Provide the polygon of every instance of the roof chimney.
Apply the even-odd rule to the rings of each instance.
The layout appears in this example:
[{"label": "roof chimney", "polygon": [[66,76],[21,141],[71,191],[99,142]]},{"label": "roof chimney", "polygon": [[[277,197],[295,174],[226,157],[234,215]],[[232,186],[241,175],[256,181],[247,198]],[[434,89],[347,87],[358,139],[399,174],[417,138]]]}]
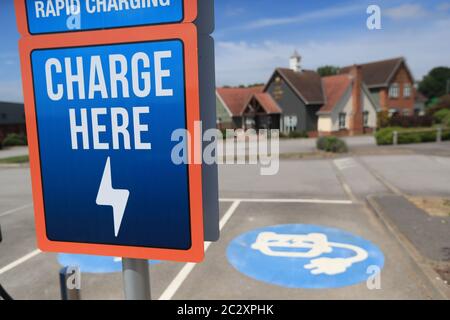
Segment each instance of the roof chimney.
[{"label": "roof chimney", "polygon": [[352,93],[352,100],[353,104],[350,125],[350,134],[352,135],[359,134],[363,133],[364,129],[363,105],[362,86],[363,86],[362,71],[362,67],[359,65],[353,65],[351,69],[350,74],[353,80]]},{"label": "roof chimney", "polygon": [[293,54],[290,58],[290,69],[294,71],[295,72],[300,72],[302,71],[301,66],[301,60],[302,58],[297,51],[296,49]]}]

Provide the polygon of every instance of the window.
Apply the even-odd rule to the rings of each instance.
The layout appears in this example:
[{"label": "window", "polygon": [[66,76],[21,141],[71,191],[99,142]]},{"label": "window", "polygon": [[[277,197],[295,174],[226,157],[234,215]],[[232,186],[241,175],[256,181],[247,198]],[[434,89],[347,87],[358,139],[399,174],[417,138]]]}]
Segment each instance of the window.
[{"label": "window", "polygon": [[410,114],[409,110],[407,109],[403,109],[402,111],[402,115],[405,116],[409,116]]},{"label": "window", "polygon": [[364,111],[363,115],[363,119],[364,127],[369,127],[369,111]]},{"label": "window", "polygon": [[399,96],[399,85],[396,83],[395,83],[391,85],[389,89],[389,97],[392,98],[398,98]]},{"label": "window", "polygon": [[339,128],[340,130],[345,129],[346,129],[346,113],[340,113],[339,116]]},{"label": "window", "polygon": [[411,96],[412,90],[412,86],[409,84],[405,84],[404,87],[403,92],[403,96],[406,98],[410,98]]},{"label": "window", "polygon": [[289,116],[285,116],[284,119],[284,131],[285,133],[289,133],[293,132],[297,130],[298,120],[297,116],[293,115]]}]

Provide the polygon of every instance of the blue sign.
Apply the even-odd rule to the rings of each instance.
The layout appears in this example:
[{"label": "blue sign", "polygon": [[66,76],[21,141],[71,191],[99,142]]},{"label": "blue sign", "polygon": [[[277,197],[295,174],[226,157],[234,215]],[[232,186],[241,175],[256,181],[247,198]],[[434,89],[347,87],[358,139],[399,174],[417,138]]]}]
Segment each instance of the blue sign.
[{"label": "blue sign", "polygon": [[[57,258],[60,265],[64,267],[68,266],[75,267],[79,267],[81,272],[90,273],[107,273],[122,272],[122,258],[118,257],[110,257],[96,256],[86,255],[64,254],[58,254]],[[152,261],[148,260],[150,265],[155,265],[161,263],[158,261]]]},{"label": "blue sign", "polygon": [[186,127],[185,77],[183,43],[179,40],[162,41],[57,49],[34,50],[31,55],[36,115],[47,236],[50,241],[128,246],[182,250],[191,248],[191,236],[188,164],[174,164],[171,158],[172,149],[181,142],[172,142],[171,137],[174,130]]},{"label": "blue sign", "polygon": [[28,27],[30,34],[39,34],[102,29],[124,27],[173,23],[178,23],[184,20],[184,8],[183,0],[26,0],[26,10],[28,23]]},{"label": "blue sign", "polygon": [[374,270],[381,270],[384,265],[384,256],[378,247],[366,240],[341,230],[337,229],[312,225],[293,224],[273,226],[254,230],[239,236],[232,241],[227,250],[227,257],[232,266],[244,274],[254,279],[288,288],[308,288],[315,289],[344,287],[366,281],[369,277],[374,275]]}]

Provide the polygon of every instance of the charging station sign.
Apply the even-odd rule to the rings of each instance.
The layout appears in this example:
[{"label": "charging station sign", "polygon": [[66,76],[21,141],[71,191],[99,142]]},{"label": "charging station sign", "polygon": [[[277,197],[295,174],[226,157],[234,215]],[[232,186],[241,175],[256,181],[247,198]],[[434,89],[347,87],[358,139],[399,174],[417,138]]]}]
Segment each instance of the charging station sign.
[{"label": "charging station sign", "polygon": [[38,35],[42,34],[106,29],[115,28],[142,26],[193,22],[197,15],[197,1],[183,0],[24,0],[16,2],[20,11],[25,13],[24,20],[20,22],[19,28],[22,34]]},{"label": "charging station sign", "polygon": [[[25,34],[18,44],[20,48],[36,222],[39,248],[45,251],[89,254],[147,259],[186,261],[200,261],[204,254],[202,191],[202,166],[198,164],[175,164],[172,160],[172,150],[178,142],[172,141],[171,134],[182,127],[190,134],[194,133],[195,122],[200,121],[197,29],[192,23],[176,24],[33,36]],[[18,16],[22,22],[28,12],[20,11],[23,1],[16,1]],[[186,140],[186,150],[192,155],[193,147]]]}]

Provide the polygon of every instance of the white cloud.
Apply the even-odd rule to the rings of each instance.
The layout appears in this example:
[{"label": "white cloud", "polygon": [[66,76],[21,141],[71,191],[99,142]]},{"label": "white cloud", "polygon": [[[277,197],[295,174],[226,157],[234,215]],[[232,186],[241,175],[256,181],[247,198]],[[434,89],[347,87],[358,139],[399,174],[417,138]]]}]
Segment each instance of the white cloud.
[{"label": "white cloud", "polygon": [[8,60],[4,60],[4,64],[8,66],[16,65],[17,61],[12,59],[6,59]]},{"label": "white cloud", "polygon": [[365,5],[352,5],[350,6],[341,6],[333,7],[296,15],[284,17],[274,18],[266,18],[260,19],[243,26],[240,26],[240,28],[251,29],[256,29],[284,25],[304,23],[306,22],[327,19],[344,16],[358,11],[365,12]]},{"label": "white cloud", "polygon": [[361,63],[401,56],[405,57],[416,79],[419,80],[432,68],[439,65],[449,65],[450,42],[445,40],[450,38],[450,20],[440,20],[430,24],[426,27],[422,26],[418,29],[405,29],[392,32],[387,30],[367,32],[363,35],[356,37],[351,37],[321,41],[263,42],[256,43],[242,42],[218,42],[216,53],[217,79],[218,85],[227,85],[247,84],[267,81],[270,75],[276,67],[287,67],[289,57],[296,48],[303,57],[303,67],[307,69],[315,69],[322,65],[330,64],[342,66],[357,63]]},{"label": "white cloud", "polygon": [[388,17],[395,20],[406,19],[410,19],[422,17],[426,16],[428,14],[427,12],[421,5],[417,4],[404,4],[397,7],[389,8],[390,9],[385,9],[383,13]]},{"label": "white cloud", "polygon": [[235,17],[241,15],[245,13],[245,9],[243,7],[229,6],[225,9],[225,15],[229,17]]}]

